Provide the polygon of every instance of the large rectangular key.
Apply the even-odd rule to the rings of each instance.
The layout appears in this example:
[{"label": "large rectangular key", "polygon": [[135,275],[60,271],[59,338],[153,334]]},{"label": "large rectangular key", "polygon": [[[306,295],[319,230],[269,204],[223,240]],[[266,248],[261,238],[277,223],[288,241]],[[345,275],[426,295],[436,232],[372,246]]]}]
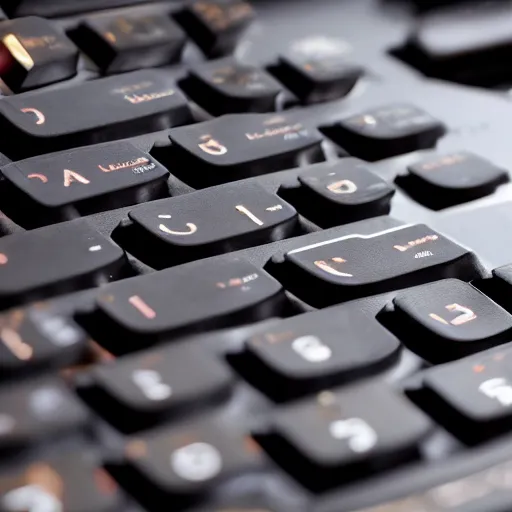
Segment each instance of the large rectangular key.
[{"label": "large rectangular key", "polygon": [[284,285],[288,289],[316,307],[323,306],[420,284],[448,277],[456,277],[467,281],[480,276],[481,267],[473,253],[423,224],[401,226],[370,235],[353,234],[327,240],[290,251],[286,254],[282,263],[274,260],[278,265],[274,273]]},{"label": "large rectangular key", "polygon": [[177,89],[171,74],[162,70],[143,70],[88,82],[56,90],[32,92],[4,98],[0,102],[0,127],[4,147],[18,159],[22,157],[134,136],[183,124],[192,118],[184,96]]}]

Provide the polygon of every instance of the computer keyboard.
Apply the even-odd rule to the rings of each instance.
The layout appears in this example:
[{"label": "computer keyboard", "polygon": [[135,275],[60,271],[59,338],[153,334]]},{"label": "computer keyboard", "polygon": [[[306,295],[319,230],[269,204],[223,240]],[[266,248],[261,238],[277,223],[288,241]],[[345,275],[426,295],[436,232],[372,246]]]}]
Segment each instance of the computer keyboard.
[{"label": "computer keyboard", "polygon": [[511,2],[395,0],[195,0],[179,1],[103,0],[0,0],[0,363],[0,512],[510,512],[512,508],[512,190],[510,34]]}]

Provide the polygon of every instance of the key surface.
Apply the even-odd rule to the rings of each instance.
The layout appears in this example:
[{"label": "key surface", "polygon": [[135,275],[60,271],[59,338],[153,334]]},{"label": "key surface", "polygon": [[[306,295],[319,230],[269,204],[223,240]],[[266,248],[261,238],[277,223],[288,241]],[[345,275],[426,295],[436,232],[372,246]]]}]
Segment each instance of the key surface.
[{"label": "key surface", "polygon": [[0,449],[25,448],[32,444],[65,434],[72,431],[85,428],[88,422],[89,414],[83,405],[60,379],[53,377],[45,377],[4,388],[0,391]]},{"label": "key surface", "polygon": [[264,189],[257,183],[234,184],[228,185],[149,203],[130,210],[129,217],[136,225],[139,236],[134,232],[126,236],[130,252],[140,255],[140,259],[157,268],[162,268],[176,262],[200,258],[281,239],[291,235],[297,226],[298,218],[296,211],[282,199]]},{"label": "key surface", "polygon": [[186,82],[186,92],[192,99],[210,113],[214,115],[220,115],[230,113],[257,112],[269,112],[275,110],[277,97],[283,90],[282,86],[269,74],[265,70],[239,62],[232,58],[227,58],[216,60],[197,65],[192,69]]},{"label": "key surface", "polygon": [[490,299],[470,285],[456,279],[446,279],[401,292],[394,298],[394,313],[389,313],[390,321],[396,333],[409,348],[428,360],[439,363],[466,356],[512,340],[512,316]]},{"label": "key surface", "polygon": [[417,457],[419,444],[427,435],[431,427],[431,421],[397,392],[376,381],[369,382],[344,388],[336,392],[324,391],[315,398],[301,401],[278,408],[271,419],[270,435],[260,441],[272,457],[304,485],[315,490],[323,490],[387,467],[393,466]]},{"label": "key surface", "polygon": [[328,240],[293,250],[286,254],[284,263],[275,259],[269,269],[288,289],[314,306],[323,306],[436,280],[454,276],[467,281],[479,276],[482,267],[476,260],[474,254],[437,232],[422,224],[401,226],[370,235],[354,234]]},{"label": "key surface", "polygon": [[368,161],[374,161],[422,149],[427,149],[435,146],[437,142],[446,132],[445,125],[429,114],[415,106],[402,104],[394,104],[365,111],[345,119],[333,125],[323,128],[326,134],[350,154]]},{"label": "key surface", "polygon": [[73,452],[62,455],[40,460],[36,460],[25,466],[0,475],[0,511],[5,512],[15,512],[26,510],[33,512],[57,512],[61,511],[72,512],[118,512],[122,504],[118,487],[114,480],[106,473],[92,456],[86,452]]},{"label": "key surface", "polygon": [[255,321],[278,313],[284,299],[282,286],[266,273],[244,260],[227,257],[206,261],[200,261],[123,281],[105,288],[99,293],[97,304],[101,312],[100,319],[116,331],[121,330],[124,336],[122,345],[116,342],[113,351],[127,350],[129,338],[138,337],[138,344],[183,333]]},{"label": "key surface", "polygon": [[179,59],[185,43],[185,35],[179,26],[169,17],[164,13],[159,15],[155,14],[138,15],[122,12],[118,14],[99,14],[85,19],[76,30],[72,32],[72,36],[77,45],[94,61],[103,72],[112,73],[124,72],[144,68],[155,67],[173,63]]},{"label": "key surface", "polygon": [[0,240],[0,304],[4,306],[88,287],[94,287],[100,276],[114,278],[119,275],[126,262],[124,252],[118,246],[91,227],[85,220],[80,219],[65,223],[7,236]]},{"label": "key surface", "polygon": [[301,214],[322,227],[331,227],[348,223],[367,218],[388,214],[390,210],[390,203],[395,191],[394,187],[372,171],[372,165],[355,158],[345,158],[331,162],[316,164],[298,175],[298,180],[301,185],[299,189],[281,189],[281,195],[294,204]]},{"label": "key surface", "polygon": [[255,14],[250,4],[245,0],[189,0],[181,12],[176,14],[176,18],[186,31],[189,36],[207,56],[212,57],[230,54],[235,48],[240,38],[254,19]]},{"label": "key surface", "polygon": [[185,127],[171,129],[170,134],[171,141],[175,146],[169,161],[173,163],[172,172],[188,184],[200,188],[214,184],[223,183],[297,166],[299,157],[318,154],[322,138],[318,131],[302,121],[298,120],[289,113],[278,114],[233,114]]},{"label": "key surface", "polygon": [[499,185],[509,181],[508,174],[506,170],[499,167],[487,160],[469,152],[459,152],[427,158],[408,167],[409,173],[403,177],[397,178],[397,182],[415,199],[434,209],[438,209],[473,200],[493,193]]},{"label": "key surface", "polygon": [[84,355],[87,338],[86,333],[70,318],[58,314],[52,311],[43,302],[29,308],[12,309],[0,315],[0,369],[3,377],[12,376],[18,376],[35,369],[51,367],[57,367],[79,362]]},{"label": "key surface", "polygon": [[92,371],[94,389],[88,392],[89,401],[102,414],[125,432],[135,432],[142,424],[146,427],[163,420],[167,415],[206,405],[226,396],[233,382],[233,377],[228,368],[214,357],[195,347],[185,344],[181,344],[123,357],[111,363],[96,366]]},{"label": "key surface", "polygon": [[382,370],[395,362],[399,354],[400,344],[396,338],[373,318],[358,310],[350,310],[345,305],[305,314],[281,321],[248,339],[246,343],[246,356],[238,365],[239,371],[255,385],[276,399],[286,399],[312,393],[323,389],[370,375]]},{"label": "key surface", "polygon": [[[11,217],[17,218],[17,210],[22,224],[32,224],[64,220],[69,206],[73,206],[86,213],[119,207],[136,202],[142,198],[146,200],[165,187],[168,171],[148,154],[134,147],[131,143],[123,141],[110,143],[35,157],[6,165],[1,168],[2,175],[22,194],[21,200],[25,203],[20,204],[19,193],[14,199],[8,195],[4,201],[13,201]],[[36,216],[33,209],[38,207]]]},{"label": "key surface", "polygon": [[7,86],[14,92],[35,88],[70,78],[75,75],[78,59],[78,50],[68,38],[48,21],[42,18],[34,17],[28,17],[13,20],[0,22],[0,57],[2,64],[0,72],[0,77]]},{"label": "key surface", "polygon": [[190,112],[184,97],[177,89],[173,79],[168,72],[161,70],[143,70],[86,82],[56,90],[31,92],[4,98],[0,102],[1,124],[6,133],[9,151],[18,155],[27,156],[139,135],[148,132],[161,130],[188,122],[190,118]]}]

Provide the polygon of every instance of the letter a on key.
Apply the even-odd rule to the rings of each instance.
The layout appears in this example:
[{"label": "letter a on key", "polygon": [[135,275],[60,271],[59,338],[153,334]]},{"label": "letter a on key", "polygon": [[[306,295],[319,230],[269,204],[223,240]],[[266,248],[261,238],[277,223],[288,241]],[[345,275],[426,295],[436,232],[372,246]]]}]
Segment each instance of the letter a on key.
[{"label": "letter a on key", "polygon": [[83,184],[88,184],[91,182],[78,173],[74,171],[66,169],[64,169],[64,185],[65,187],[69,187],[74,181],[77,181]]}]

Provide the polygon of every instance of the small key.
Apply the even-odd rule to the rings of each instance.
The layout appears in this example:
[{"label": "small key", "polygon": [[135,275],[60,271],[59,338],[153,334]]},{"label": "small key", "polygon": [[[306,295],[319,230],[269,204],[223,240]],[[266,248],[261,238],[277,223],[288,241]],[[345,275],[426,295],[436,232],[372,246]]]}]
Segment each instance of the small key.
[{"label": "small key", "polygon": [[176,14],[176,18],[186,31],[189,36],[207,56],[212,57],[226,55],[232,53],[242,35],[254,19],[255,14],[250,4],[245,0],[190,0],[183,10]]},{"label": "small key", "polygon": [[298,216],[295,210],[276,195],[268,192],[256,183],[237,183],[153,202],[138,207],[130,212],[129,216],[135,225],[133,230],[127,232],[125,248],[156,269],[179,263],[282,239],[293,234],[298,222]]},{"label": "small key", "polygon": [[508,345],[502,348],[495,348],[482,353],[427,370],[423,378],[423,388],[410,391],[411,398],[425,409],[435,419],[466,443],[472,444],[508,432],[512,425],[512,353]]},{"label": "small key", "polygon": [[379,381],[350,386],[336,392],[324,391],[314,399],[305,400],[277,409],[272,418],[269,432],[257,438],[275,461],[281,465],[304,485],[313,490],[325,490],[346,482],[418,457],[418,447],[431,428],[431,421],[404,398]]},{"label": "small key", "polygon": [[434,147],[439,139],[445,134],[446,128],[440,121],[415,106],[397,104],[369,110],[350,117],[323,129],[326,135],[350,154],[368,161],[373,161],[419,150]]},{"label": "small key", "polygon": [[365,71],[361,67],[347,62],[344,55],[344,48],[334,43],[319,45],[315,51],[302,44],[298,44],[295,51],[290,51],[280,57],[278,66],[273,70],[280,81],[304,103],[309,104],[336,100],[345,96],[353,89]]},{"label": "small key", "polygon": [[223,116],[219,118],[185,127],[172,129],[169,136],[173,144],[171,153],[168,157],[173,173],[187,183],[197,188],[204,188],[212,184],[218,184],[298,166],[300,159],[318,157],[322,140],[320,133],[314,128],[294,118],[288,113],[278,114],[236,114]]},{"label": "small key", "polygon": [[131,73],[86,82],[56,90],[40,91],[3,98],[0,104],[0,124],[3,142],[11,153],[23,157],[133,136],[164,129],[188,122],[191,115],[184,96],[176,89],[176,85],[168,72],[161,70],[142,70]]},{"label": "small key", "polygon": [[114,279],[121,274],[126,264],[125,254],[118,246],[91,227],[85,220],[80,219],[57,225],[11,235],[0,239],[0,305],[5,308],[16,303],[26,302],[58,294],[94,286],[102,279]]},{"label": "small key", "polygon": [[331,227],[349,223],[366,218],[389,214],[391,206],[391,200],[395,192],[394,187],[370,170],[372,165],[355,158],[345,158],[334,162],[316,164],[297,176],[301,187],[293,189],[281,188],[281,195],[294,204],[301,214],[322,227]]},{"label": "small key", "polygon": [[86,428],[89,420],[88,412],[79,400],[72,394],[61,380],[51,377],[46,377],[5,388],[0,391],[0,449],[25,448],[32,444],[65,434],[72,431]]},{"label": "small key", "polygon": [[51,311],[46,304],[41,303],[29,308],[19,309],[12,309],[0,315],[0,370],[3,376],[17,376],[33,370],[49,367],[53,368],[78,363],[84,355],[88,338],[85,332],[71,319]]},{"label": "small key", "polygon": [[241,63],[231,58],[225,58],[201,64],[192,69],[183,87],[186,93],[197,103],[214,116],[230,113],[257,112],[267,112],[275,110],[277,97],[283,91],[282,87],[272,76],[262,69]]},{"label": "small key", "polygon": [[[115,344],[110,348],[112,352],[127,351],[131,345],[127,341],[132,339],[140,345],[185,333],[255,321],[278,314],[283,304],[284,297],[281,285],[266,273],[245,260],[231,258],[219,259],[202,261],[122,281],[103,289],[97,300],[99,310],[94,323],[98,331],[98,336]],[[123,340],[122,343],[113,342],[112,338]]]},{"label": "small key", "polygon": [[408,167],[409,175],[397,178],[397,182],[415,199],[434,209],[438,209],[473,200],[493,193],[498,186],[509,181],[507,171],[480,157],[469,152],[460,152],[439,156],[434,156]]},{"label": "small key", "polygon": [[10,164],[1,168],[2,175],[15,187],[15,193],[7,192],[4,201],[11,206],[12,212],[9,216],[30,227],[65,220],[69,213],[69,209],[72,205],[83,214],[125,206],[160,195],[164,192],[169,174],[167,170],[148,154],[134,147],[131,143],[123,141],[104,144],[36,157]]},{"label": "small key", "polygon": [[405,291],[398,294],[394,300],[394,313],[388,313],[388,324],[409,348],[430,361],[438,363],[466,356],[512,340],[512,316],[490,299],[470,285],[456,279],[446,279]]},{"label": "small key", "polygon": [[283,263],[274,259],[275,266],[270,268],[288,290],[315,306],[320,307],[415,285],[452,276],[468,281],[481,276],[482,268],[473,254],[425,225],[424,224],[401,226],[370,235],[353,234],[320,242],[288,252]]},{"label": "small key", "polygon": [[358,310],[350,310],[345,306],[337,307],[298,316],[280,322],[251,337],[246,343],[246,356],[238,365],[239,371],[255,385],[276,399],[283,400],[311,393],[379,372],[395,362],[399,354],[400,342],[375,320]]},{"label": "small key", "polygon": [[121,13],[119,14],[100,14],[85,19],[70,35],[76,43],[97,65],[105,73],[116,73],[166,65],[178,61],[185,43],[185,35],[179,26],[166,15],[133,15]]},{"label": "small key", "polygon": [[92,370],[93,385],[86,395],[90,403],[105,417],[125,432],[135,432],[142,424],[145,428],[161,421],[170,414],[175,413],[214,402],[227,395],[234,380],[227,367],[205,352],[187,344],[182,344],[124,357],[109,364],[99,365]]},{"label": "small key", "polygon": [[492,271],[492,279],[478,282],[477,285],[485,294],[489,296],[508,311],[512,311],[512,299],[510,293],[512,285],[512,264],[508,264],[497,268]]},{"label": "small key", "polygon": [[66,36],[60,32],[48,21],[37,17],[29,17],[0,22],[0,60],[2,64],[0,71],[0,78],[14,92],[36,88],[70,78],[76,74],[78,58],[78,50]]},{"label": "small key", "polygon": [[14,471],[0,475],[0,511],[5,512],[10,512],[26,510],[30,512],[83,512],[87,509],[96,512],[116,512],[120,510],[122,505],[121,496],[116,483],[88,452],[73,452],[41,460],[36,460]]},{"label": "small key", "polygon": [[186,425],[161,428],[151,433],[132,438],[128,442],[125,449],[124,471],[120,471],[119,479],[123,485],[133,490],[138,499],[137,489],[140,489],[140,500],[147,506],[169,500],[193,500],[203,496],[219,483],[231,477],[239,476],[258,469],[261,463],[261,457],[258,445],[249,437],[236,430],[232,423],[223,424],[218,418],[204,417],[199,421],[189,421]]}]

